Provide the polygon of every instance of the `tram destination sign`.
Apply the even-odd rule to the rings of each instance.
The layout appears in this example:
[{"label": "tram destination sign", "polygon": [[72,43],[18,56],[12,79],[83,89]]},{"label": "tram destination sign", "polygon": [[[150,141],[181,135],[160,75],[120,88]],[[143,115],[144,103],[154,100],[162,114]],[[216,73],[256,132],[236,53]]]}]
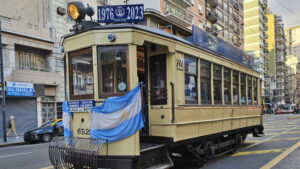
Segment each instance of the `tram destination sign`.
[{"label": "tram destination sign", "polygon": [[144,20],[144,5],[142,4],[132,4],[128,5],[116,5],[98,6],[97,12],[98,14],[98,23],[120,23],[139,22],[143,22]]},{"label": "tram destination sign", "polygon": [[80,101],[69,101],[67,102],[68,106],[70,112],[89,112],[90,108],[93,108],[91,107],[95,106],[95,101],[93,100],[84,100]]},{"label": "tram destination sign", "polygon": [[205,48],[214,52],[221,55],[223,57],[238,63],[242,64],[251,68],[254,69],[254,59],[253,57],[246,54],[241,50],[228,43],[221,39],[209,33],[208,33],[193,25],[193,29],[192,42],[196,45]]}]

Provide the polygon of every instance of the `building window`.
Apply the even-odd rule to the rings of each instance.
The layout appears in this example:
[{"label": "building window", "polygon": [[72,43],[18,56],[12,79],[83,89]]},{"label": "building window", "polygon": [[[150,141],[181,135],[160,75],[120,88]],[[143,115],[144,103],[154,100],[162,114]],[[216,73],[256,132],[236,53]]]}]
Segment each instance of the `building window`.
[{"label": "building window", "polygon": [[228,4],[224,2],[224,6],[223,9],[225,13],[228,13]]},{"label": "building window", "polygon": [[231,31],[229,34],[229,41],[234,42],[234,35]]},{"label": "building window", "polygon": [[198,3],[198,9],[200,14],[203,15],[203,8],[202,4]]},{"label": "building window", "polygon": [[197,59],[191,57],[185,56],[185,94],[185,104],[198,104],[197,87]]},{"label": "building window", "polygon": [[229,20],[227,15],[224,15],[224,22],[227,27],[229,24]]},{"label": "building window", "polygon": [[229,26],[232,30],[233,28],[234,30],[233,23],[232,19],[229,19]]},{"label": "building window", "polygon": [[167,95],[166,76],[166,55],[157,55],[155,56],[151,56],[150,59],[150,87],[151,101],[151,105],[162,105],[167,104]]},{"label": "building window", "polygon": [[253,94],[254,98],[253,96],[254,101],[253,101],[256,106],[258,104],[257,97],[257,78],[253,78],[253,86],[254,90]]},{"label": "building window", "polygon": [[226,68],[224,68],[224,100],[225,104],[231,104],[231,70]]},{"label": "building window", "polygon": [[231,7],[229,7],[229,15],[232,15],[233,11]]},{"label": "building window", "polygon": [[222,104],[222,89],[221,84],[222,86],[222,67],[218,65],[213,65],[213,75],[214,79],[213,83],[214,97],[214,103],[217,104]]},{"label": "building window", "polygon": [[83,49],[78,51],[72,52],[69,53],[69,57],[70,72],[70,82],[72,82],[70,86],[71,95],[71,99],[88,99],[93,98],[93,68],[92,49],[90,48],[86,48],[88,49]]},{"label": "building window", "polygon": [[233,104],[239,104],[239,73],[237,71],[233,71]]},{"label": "building window", "polygon": [[252,77],[248,75],[247,77],[248,89],[248,105],[251,105],[252,103]]},{"label": "building window", "polygon": [[222,35],[220,36],[224,37],[224,33],[223,28],[221,25],[217,24],[217,29],[218,35]]},{"label": "building window", "polygon": [[246,104],[246,74],[242,73],[241,74],[241,104]]},{"label": "building window", "polygon": [[228,30],[224,30],[224,37],[227,42],[229,38],[228,31]]},{"label": "building window", "polygon": [[125,94],[125,92],[127,92],[129,88],[128,77],[128,62],[127,58],[128,52],[128,47],[126,46],[111,46],[101,47],[102,46],[98,47],[98,75],[99,83],[98,81],[99,89],[99,94],[100,98],[111,96],[117,96]]},{"label": "building window", "polygon": [[200,73],[201,81],[200,79],[201,85],[201,104],[211,104],[211,63],[206,61],[201,60],[200,63]]},{"label": "building window", "polygon": [[49,67],[48,58],[49,57],[51,53],[49,51],[45,51],[40,49],[30,48],[32,47],[19,46],[19,45],[15,47],[16,63],[16,68],[18,69],[27,70],[38,71],[49,72],[51,71]]},{"label": "building window", "polygon": [[42,122],[43,124],[52,120],[56,119],[55,115],[54,96],[44,96],[44,98],[43,96],[41,100],[42,116]]},{"label": "building window", "polygon": [[202,21],[200,19],[198,22],[198,26],[199,28],[204,29],[204,26]]},{"label": "building window", "polygon": [[223,23],[224,21],[224,17],[222,12],[221,11],[217,9],[216,11],[218,18],[218,20],[222,21]]}]

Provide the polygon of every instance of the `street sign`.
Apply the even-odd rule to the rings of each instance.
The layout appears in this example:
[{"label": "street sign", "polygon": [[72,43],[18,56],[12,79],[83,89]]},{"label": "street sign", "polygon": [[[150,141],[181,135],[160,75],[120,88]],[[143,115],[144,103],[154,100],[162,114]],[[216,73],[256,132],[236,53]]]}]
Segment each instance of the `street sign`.
[{"label": "street sign", "polygon": [[91,108],[94,106],[95,106],[95,101],[93,100],[84,100],[80,101],[69,101],[67,102],[68,106],[70,112],[88,112],[90,109]]},{"label": "street sign", "polygon": [[32,83],[15,82],[7,82],[7,86],[6,91],[7,96],[34,96],[34,88]]},{"label": "street sign", "polygon": [[103,6],[98,6],[98,11],[97,9],[98,17],[98,23],[117,23],[136,22],[143,22],[144,20],[144,5],[142,4],[132,4],[128,5],[123,5]]}]

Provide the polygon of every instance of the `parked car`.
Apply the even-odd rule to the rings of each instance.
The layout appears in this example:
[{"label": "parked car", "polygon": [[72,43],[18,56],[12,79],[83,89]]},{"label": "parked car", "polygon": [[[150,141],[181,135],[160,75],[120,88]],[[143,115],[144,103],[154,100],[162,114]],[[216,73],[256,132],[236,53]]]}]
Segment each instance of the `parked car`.
[{"label": "parked car", "polygon": [[24,133],[24,140],[27,142],[33,143],[38,142],[45,142],[43,143],[50,142],[54,136],[63,136],[64,132],[63,126],[62,119],[56,119],[58,120],[53,120],[48,122],[44,124],[38,128],[28,131]]}]

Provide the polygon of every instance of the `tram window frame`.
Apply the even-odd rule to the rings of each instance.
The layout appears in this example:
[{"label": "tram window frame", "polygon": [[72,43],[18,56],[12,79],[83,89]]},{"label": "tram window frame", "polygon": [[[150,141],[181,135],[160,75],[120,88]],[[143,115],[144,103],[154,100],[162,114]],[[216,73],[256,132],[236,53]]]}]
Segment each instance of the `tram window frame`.
[{"label": "tram window frame", "polygon": [[[211,62],[206,61],[202,60],[200,60],[200,77],[201,93],[201,104],[212,104],[211,93]],[[204,83],[206,80],[207,88],[207,96],[205,96],[203,91],[205,91],[203,87],[204,87]],[[207,99],[204,99],[204,97],[207,97]],[[205,68],[206,66],[206,70]],[[204,73],[205,72],[207,73]]]},{"label": "tram window frame", "polygon": [[257,81],[258,81],[257,78],[253,77],[253,89],[254,87],[253,96],[253,101],[254,105],[258,105],[258,96],[257,93],[258,95],[258,91],[257,88],[258,90]]},{"label": "tram window frame", "polygon": [[[231,73],[231,69],[227,68],[224,67],[224,76],[223,74],[224,78],[224,102],[226,104],[231,104],[231,78],[232,80]],[[227,91],[225,86],[228,86],[227,89],[228,87]],[[228,97],[228,99],[226,99],[226,94]]]},{"label": "tram window frame", "polygon": [[[185,63],[184,67],[185,69],[185,104],[198,104],[198,81],[197,83],[198,77],[198,62],[197,64],[198,60],[197,59],[187,55],[185,55],[185,60],[184,64]],[[194,92],[191,92],[196,94],[193,99],[193,96],[189,96],[192,98],[190,99],[186,99],[188,98],[186,94],[188,90],[187,88],[186,90],[186,85],[188,80],[191,80],[186,78],[188,77],[193,77],[194,79],[195,84],[194,88],[195,88]],[[193,60],[195,64],[195,71],[193,72],[188,70],[188,67],[186,62],[188,59],[191,60]]]},{"label": "tram window frame", "polygon": [[241,73],[241,79],[240,77],[241,81],[241,85],[240,83],[241,89],[241,104],[244,105],[246,104],[246,98],[247,100],[246,91],[246,82],[247,84],[246,74],[245,73]]},{"label": "tram window frame", "polygon": [[[222,66],[215,64],[213,64],[213,87],[214,93],[213,91],[214,95],[214,104],[222,104]],[[218,86],[219,90],[218,92],[217,88]],[[219,99],[216,98],[219,97]]]},{"label": "tram window frame", "polygon": [[252,81],[252,77],[248,75],[247,77],[248,89],[248,105],[251,105],[252,103],[252,86],[253,88]]},{"label": "tram window frame", "polygon": [[[239,105],[239,98],[240,100],[239,95],[239,72],[237,71],[233,71],[233,77],[232,75],[233,85],[233,92],[232,90],[233,96],[232,96],[233,98],[233,104],[238,105]],[[236,89],[236,93],[235,91]]]},{"label": "tram window frame", "polygon": [[[97,59],[98,77],[98,85],[99,91],[98,89],[99,98],[103,98],[115,96],[121,96],[127,93],[130,89],[130,76],[129,71],[130,73],[129,66],[129,52],[128,45],[117,45],[115,46],[97,46]],[[118,50],[125,50],[126,56],[126,61],[124,66],[126,67],[126,77],[127,75],[126,84],[126,88],[124,92],[120,92],[117,90],[112,93],[106,93],[102,91],[103,87],[102,80],[102,71],[101,58],[101,54],[106,51],[115,51]],[[122,59],[121,62],[123,61]],[[123,64],[122,62],[121,64]]]},{"label": "tram window frame", "polygon": [[[87,48],[86,48],[74,51],[68,53],[68,57],[69,73],[69,83],[70,99],[73,100],[89,99],[93,99],[94,97],[94,80],[93,63],[93,52],[91,47]],[[73,81],[73,77],[72,58],[73,58],[79,55],[83,55],[81,54],[90,54],[91,59],[92,58],[91,62],[93,82],[92,83],[93,92],[90,94],[74,95],[73,86],[74,88]]]}]

